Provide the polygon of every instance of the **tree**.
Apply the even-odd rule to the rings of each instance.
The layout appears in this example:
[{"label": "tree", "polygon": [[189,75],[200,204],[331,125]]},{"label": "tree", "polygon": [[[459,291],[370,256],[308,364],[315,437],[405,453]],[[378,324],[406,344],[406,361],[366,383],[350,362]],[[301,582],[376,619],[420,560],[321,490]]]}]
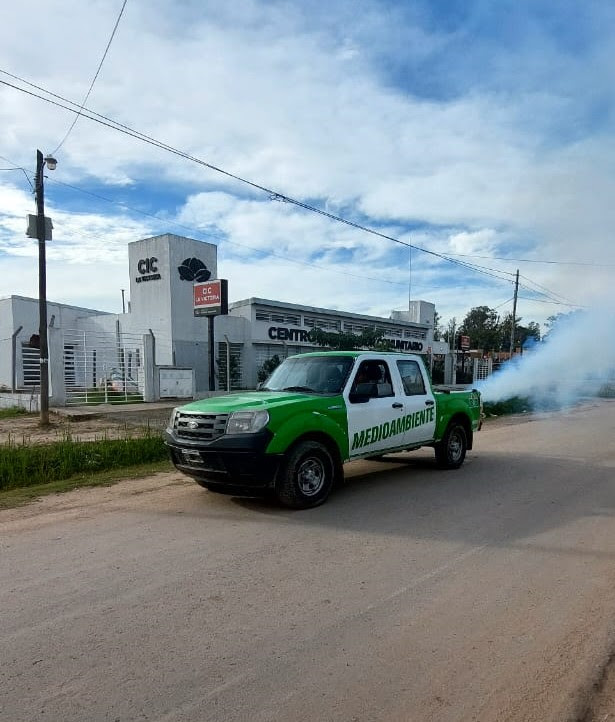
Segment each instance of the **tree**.
[{"label": "tree", "polygon": [[557,328],[564,324],[570,323],[580,312],[580,310],[570,311],[565,313],[561,312],[548,317],[546,322],[547,332],[543,335],[543,340]]},{"label": "tree", "polygon": [[271,358],[267,359],[257,371],[257,381],[260,383],[264,382],[279,365],[280,365],[281,361],[279,355],[275,354]]},{"label": "tree", "polygon": [[310,341],[320,346],[336,350],[355,350],[359,349],[378,350],[384,351],[392,349],[392,343],[388,340],[384,339],[384,332],[372,329],[366,329],[361,334],[328,332],[319,328],[315,328],[311,330],[309,335]]},{"label": "tree", "polygon": [[525,345],[527,340],[533,338],[537,342],[541,340],[541,336],[540,325],[536,322],[529,322],[528,326],[524,328],[525,333],[522,341],[522,345]]},{"label": "tree", "polygon": [[441,317],[439,313],[436,310],[434,313],[434,319],[433,338],[435,342],[441,340],[441,331],[440,327]]},{"label": "tree", "polygon": [[454,345],[457,324],[456,317],[453,317],[449,322],[445,330],[442,335],[444,340],[448,343],[450,348],[453,349],[455,344]]},{"label": "tree", "polygon": [[[521,325],[522,318],[515,319],[514,348],[520,347],[522,350],[530,338],[534,338],[535,342],[540,341],[541,337],[539,324],[535,322],[531,322],[526,326]],[[500,323],[501,335],[501,350],[508,350],[510,347],[511,327],[512,321],[512,314],[507,314]]]},{"label": "tree", "polygon": [[481,349],[486,352],[500,349],[502,336],[499,321],[499,317],[496,311],[486,306],[473,307],[470,311],[469,311],[459,329],[460,334],[469,336],[472,348]]}]

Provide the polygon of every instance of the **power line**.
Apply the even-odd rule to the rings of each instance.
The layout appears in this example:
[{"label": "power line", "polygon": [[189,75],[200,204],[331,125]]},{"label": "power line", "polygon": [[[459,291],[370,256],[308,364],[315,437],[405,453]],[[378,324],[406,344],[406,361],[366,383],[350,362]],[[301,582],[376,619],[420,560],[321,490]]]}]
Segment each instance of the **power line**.
[{"label": "power line", "polygon": [[[50,178],[50,181],[55,184],[59,184],[112,204],[117,205],[131,211],[156,220],[161,221],[159,217],[136,208],[121,201],[117,201],[67,183],[60,181],[55,178]],[[333,270],[328,267],[313,263],[290,258],[276,252],[259,248],[227,239],[223,242],[294,263],[300,265],[304,265],[327,270]],[[335,271],[335,272],[357,278],[387,283],[395,285],[407,285],[403,282],[393,281],[363,275],[359,275],[341,271]],[[195,235],[202,235],[202,231],[166,218],[164,222],[186,230]],[[497,273],[500,269],[490,269],[486,267],[477,267],[493,271]],[[496,276],[500,280],[507,280],[509,279],[500,278]]]},{"label": "power line", "polygon": [[527,277],[522,275],[521,277],[538,288],[546,291],[549,296],[554,300],[559,300],[564,302],[568,302],[571,300],[563,296],[532,280]]},{"label": "power line", "polygon": [[[405,282],[394,281],[387,279],[357,274],[306,261],[302,261],[288,257],[273,251],[252,246],[228,239],[224,239],[225,243],[247,249],[264,255],[274,257],[298,265],[306,266],[363,280],[371,280],[377,282],[406,286]],[[123,202],[112,199],[59,180],[55,178],[48,179],[54,184],[58,184],[117,206],[160,222],[160,218],[154,214],[148,213]],[[197,236],[202,236],[202,231],[170,219],[164,219],[164,223],[184,229]],[[87,237],[95,237],[90,234],[80,232]],[[22,167],[28,181],[31,182],[27,173]],[[11,161],[5,158],[9,163]],[[15,170],[19,168],[11,168]]]},{"label": "power line", "polygon": [[496,310],[502,306],[503,306],[513,300],[513,296],[505,301],[493,307],[493,310]]},{"label": "power line", "polygon": [[[225,243],[247,249],[267,256],[271,256],[298,265],[312,267],[317,269],[364,280],[371,280],[377,282],[405,286],[405,282],[394,281],[387,279],[356,274],[322,265],[291,258],[267,249],[263,249],[234,241],[224,239]],[[54,178],[48,179],[54,184],[58,184],[131,211],[160,222],[163,220],[154,214],[148,213],[123,202],[111,199],[101,195],[58,180]],[[175,226],[188,231],[195,236],[202,236],[202,231],[169,219],[164,219],[165,224]],[[99,238],[89,233],[80,232],[84,237]]]},{"label": "power line", "polygon": [[560,265],[573,265],[580,266],[603,267],[615,267],[615,264],[596,262],[561,261],[536,259],[524,259],[504,257],[467,254],[449,253],[448,255],[455,257],[462,257],[495,260],[508,261],[518,263],[534,263]]},{"label": "power line", "polygon": [[[396,238],[359,223],[331,213],[283,194],[227,171],[120,123],[86,108],[84,102],[77,111],[67,106],[2,80],[1,83],[71,112],[77,112],[77,118],[81,115],[93,121],[208,168],[269,195],[269,199],[288,203],[365,232],[404,246],[411,250],[415,249],[451,263],[499,280],[512,283],[512,279],[505,278],[516,274],[498,269],[459,261],[451,257]],[[44,93],[76,107],[74,102],[23,79],[4,70],[0,69],[3,73]],[[523,286],[527,290],[552,298],[557,295],[545,288],[546,293]],[[318,265],[307,262],[300,262],[280,256],[285,260],[319,268]],[[250,247],[232,242],[239,246]],[[262,253],[261,249],[252,249]],[[578,304],[564,303],[571,306]],[[278,255],[271,251],[270,255]]]},{"label": "power line", "polygon": [[[225,243],[247,249],[267,256],[271,256],[297,265],[307,266],[322,270],[331,272],[364,280],[370,280],[378,282],[406,286],[405,282],[400,282],[374,277],[356,274],[309,262],[291,258],[267,249],[263,249],[227,239],[223,239]],[[157,216],[133,207],[121,201],[113,200],[70,184],[59,181],[53,177],[53,182],[94,197],[99,199],[161,222],[162,220]],[[189,231],[192,235],[203,236],[202,231],[169,219],[164,219],[165,224],[174,226]]]},{"label": "power line", "polygon": [[21,170],[24,174],[33,192],[34,192],[34,187],[30,179],[26,170],[22,167],[17,165],[12,161],[4,156],[0,155],[0,159],[4,160],[9,163],[13,166],[9,168],[4,168],[0,169],[0,170],[5,171]]},{"label": "power line", "polygon": [[[373,235],[406,247],[414,249],[468,269],[501,280],[508,280],[495,273],[511,276],[515,274],[499,269],[491,269],[457,260],[445,255],[402,240],[303,202],[232,173],[210,163],[171,146],[163,142],[86,108],[81,106],[80,113],[88,119],[137,139],[208,168],[227,177],[249,186],[268,195],[270,199],[288,203]],[[78,107],[76,103],[21,78],[0,68],[1,72],[25,84],[62,101],[61,103],[42,96],[3,80],[0,83],[19,91],[71,112],[78,112],[62,103]]]},{"label": "power line", "polygon": [[535,298],[525,297],[519,296],[519,298],[530,301],[549,304],[580,308],[586,308],[588,307],[579,304],[559,302],[559,301],[550,300]]},{"label": "power line", "polygon": [[60,149],[71,133],[91,93],[105,60],[111,44],[113,40],[126,5],[127,0],[124,0],[112,32],[95,74],[81,106],[65,135],[59,144],[52,153],[53,156]]}]

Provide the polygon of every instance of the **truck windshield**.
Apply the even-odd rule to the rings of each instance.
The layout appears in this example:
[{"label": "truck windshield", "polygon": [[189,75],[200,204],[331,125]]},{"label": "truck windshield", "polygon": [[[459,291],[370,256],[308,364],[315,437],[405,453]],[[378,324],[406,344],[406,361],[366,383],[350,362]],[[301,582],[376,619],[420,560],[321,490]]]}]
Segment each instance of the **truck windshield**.
[{"label": "truck windshield", "polygon": [[344,385],[353,362],[353,357],[321,356],[323,357],[291,357],[285,360],[272,374],[261,388],[268,391],[294,391],[321,394],[339,394]]}]

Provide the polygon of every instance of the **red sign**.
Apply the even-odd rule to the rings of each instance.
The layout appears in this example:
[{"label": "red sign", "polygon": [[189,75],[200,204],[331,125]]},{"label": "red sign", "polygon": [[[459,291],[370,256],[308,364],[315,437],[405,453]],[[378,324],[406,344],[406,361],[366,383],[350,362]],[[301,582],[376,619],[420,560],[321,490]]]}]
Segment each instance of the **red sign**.
[{"label": "red sign", "polygon": [[194,310],[194,316],[200,316],[217,315],[225,312],[226,301],[225,294],[226,289],[224,281],[220,279],[201,283],[195,283],[193,288]]},{"label": "red sign", "polygon": [[471,347],[470,338],[471,337],[462,335],[461,337],[460,335],[460,349],[464,351],[468,351]]}]

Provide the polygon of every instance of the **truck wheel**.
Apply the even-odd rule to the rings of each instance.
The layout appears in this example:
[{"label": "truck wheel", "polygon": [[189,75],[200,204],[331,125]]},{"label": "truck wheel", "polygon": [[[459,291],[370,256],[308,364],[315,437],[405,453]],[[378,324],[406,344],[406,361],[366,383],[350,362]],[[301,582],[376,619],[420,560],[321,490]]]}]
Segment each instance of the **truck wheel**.
[{"label": "truck wheel", "polygon": [[334,464],[330,453],[324,445],[315,441],[305,441],[298,444],[290,450],[278,473],[275,486],[275,493],[278,500],[285,506],[296,509],[304,509],[317,506],[325,501],[331,492],[334,476]]},{"label": "truck wheel", "polygon": [[441,468],[448,469],[458,469],[463,463],[466,455],[467,447],[467,437],[464,427],[459,423],[451,423],[448,427],[441,441],[435,445],[435,453],[437,465]]}]

